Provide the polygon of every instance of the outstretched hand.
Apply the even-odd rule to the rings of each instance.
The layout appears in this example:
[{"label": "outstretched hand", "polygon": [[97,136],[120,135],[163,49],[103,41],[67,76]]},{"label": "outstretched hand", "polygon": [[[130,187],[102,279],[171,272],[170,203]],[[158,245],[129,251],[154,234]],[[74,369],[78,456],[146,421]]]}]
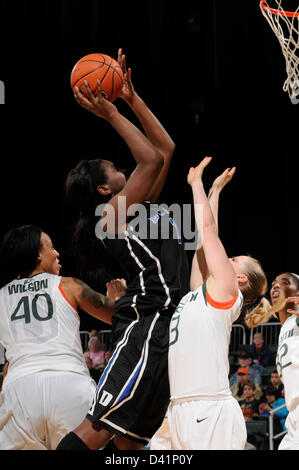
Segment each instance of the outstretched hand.
[{"label": "outstretched hand", "polygon": [[234,168],[228,168],[214,180],[212,187],[212,188],[217,190],[220,192],[225,186],[233,177],[236,170],[236,167],[232,167]]},{"label": "outstretched hand", "polygon": [[93,113],[98,116],[108,120],[114,112],[117,112],[117,108],[110,102],[105,98],[101,89],[101,85],[100,80],[97,80],[98,84],[97,91],[97,97],[93,94],[89,85],[85,79],[84,84],[84,90],[87,96],[84,96],[80,91],[78,87],[75,87],[75,93],[74,95],[77,103],[85,109]]},{"label": "outstretched hand", "polygon": [[127,101],[131,100],[134,94],[134,90],[131,79],[131,68],[127,69],[126,62],[126,57],[123,53],[122,55],[122,50],[120,47],[118,50],[118,58],[117,60],[122,70],[124,78],[123,85],[121,93],[119,97]]},{"label": "outstretched hand", "polygon": [[191,167],[188,174],[187,179],[188,184],[192,186],[195,183],[200,180],[201,180],[203,172],[206,167],[210,162],[212,158],[213,157],[205,157],[200,163],[199,165],[195,167]]}]

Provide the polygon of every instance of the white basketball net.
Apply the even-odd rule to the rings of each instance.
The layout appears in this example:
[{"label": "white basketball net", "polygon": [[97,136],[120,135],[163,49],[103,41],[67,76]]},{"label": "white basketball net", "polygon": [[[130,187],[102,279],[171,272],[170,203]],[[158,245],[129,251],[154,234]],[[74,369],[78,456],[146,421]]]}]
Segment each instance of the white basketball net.
[{"label": "white basketball net", "polygon": [[283,86],[283,90],[288,93],[292,103],[297,105],[299,102],[299,0],[298,1],[298,8],[289,16],[291,13],[284,10],[282,6],[283,0],[260,0],[260,7],[263,14],[267,20],[278,39],[286,62],[286,66],[287,78]]}]

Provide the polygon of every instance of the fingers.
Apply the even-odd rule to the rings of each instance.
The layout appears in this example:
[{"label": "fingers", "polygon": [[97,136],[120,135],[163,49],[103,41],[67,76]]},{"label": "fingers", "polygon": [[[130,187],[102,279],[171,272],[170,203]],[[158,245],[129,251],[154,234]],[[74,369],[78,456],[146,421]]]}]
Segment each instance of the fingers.
[{"label": "fingers", "polygon": [[101,82],[98,78],[97,80],[97,97],[98,103],[104,102],[103,101],[103,99],[108,99],[106,93],[102,90],[101,86]]},{"label": "fingers", "polygon": [[295,310],[291,309],[287,309],[287,312],[291,314],[293,314],[299,317],[299,312]]},{"label": "fingers", "polygon": [[75,91],[74,95],[77,102],[82,106],[88,109],[93,109],[93,107],[96,103],[97,101],[100,102],[103,94],[101,90],[101,85],[99,80],[97,80],[98,84],[98,90],[97,88],[98,93],[97,97],[93,94],[89,84],[85,79],[84,81],[84,86],[80,88],[83,89],[87,96],[84,96],[81,92],[77,86],[75,86]]},{"label": "fingers", "polygon": [[[92,92],[92,91],[89,84],[85,79],[84,81],[84,89],[86,93],[88,96],[89,101],[94,104],[96,104],[96,98]],[[100,82],[101,81],[97,80],[98,84],[98,94],[97,96],[101,95],[101,92],[99,93],[100,88],[99,87]]]},{"label": "fingers", "polygon": [[197,169],[201,168],[205,168],[210,162],[212,158],[213,157],[205,157],[195,168],[191,167],[190,170],[193,169],[197,170]]},{"label": "fingers", "polygon": [[234,168],[228,168],[226,171],[225,177],[226,183],[230,181],[233,177],[235,173],[236,169],[236,167],[232,167]]},{"label": "fingers", "polygon": [[119,64],[121,67],[123,74],[125,74],[127,73],[126,64],[126,57],[122,52],[122,48],[119,48],[118,51],[118,58],[117,60]]},{"label": "fingers", "polygon": [[200,166],[201,164],[204,168],[205,167],[209,164],[212,159],[212,157],[211,156],[207,156],[201,161]]},{"label": "fingers", "polygon": [[231,167],[233,168],[228,168],[225,170],[223,170],[225,171],[221,174],[228,177],[232,177],[234,174],[236,170],[236,167]]},{"label": "fingers", "polygon": [[204,170],[210,162],[212,159],[213,158],[208,156],[204,158],[196,168],[195,170]]},{"label": "fingers", "polygon": [[[289,297],[285,299],[285,302],[288,303],[294,303],[298,305],[299,305],[299,297],[297,296],[292,296],[294,297]],[[287,312],[291,314],[295,314],[295,315],[299,316],[299,311],[292,309],[287,309]]]},{"label": "fingers", "polygon": [[131,72],[132,74],[131,68],[127,68],[129,69],[127,70],[125,78],[126,78],[127,82],[131,82]]},{"label": "fingers", "polygon": [[87,109],[92,109],[92,104],[89,100],[88,98],[87,98],[82,94],[77,86],[75,86],[75,90],[74,95],[76,100],[79,105]]},{"label": "fingers", "polygon": [[201,178],[204,168],[209,164],[212,158],[213,157],[205,157],[195,168],[193,167],[190,168],[189,171],[187,178],[188,183],[191,184],[196,181],[197,178]]},{"label": "fingers", "polygon": [[231,178],[234,174],[236,170],[236,167],[232,167],[234,168],[228,169],[229,170],[228,173]]},{"label": "fingers", "polygon": [[286,298],[285,302],[288,303],[295,303],[299,305],[299,297],[297,296],[292,296],[294,297],[290,297]]},{"label": "fingers", "polygon": [[117,60],[119,64],[120,65],[121,65],[122,53],[122,48],[119,48],[118,51],[118,55]]},{"label": "fingers", "polygon": [[126,287],[126,281],[125,279],[121,279],[117,278],[118,279],[114,279],[106,283],[106,286],[107,288],[111,286],[121,286]]}]

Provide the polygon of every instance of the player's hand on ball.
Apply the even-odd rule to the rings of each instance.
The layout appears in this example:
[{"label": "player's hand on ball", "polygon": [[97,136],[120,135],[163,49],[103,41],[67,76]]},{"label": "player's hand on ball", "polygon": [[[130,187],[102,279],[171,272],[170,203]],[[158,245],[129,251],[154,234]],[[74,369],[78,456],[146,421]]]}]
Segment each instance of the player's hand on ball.
[{"label": "player's hand on ball", "polygon": [[119,96],[126,101],[130,101],[132,98],[134,94],[134,90],[131,79],[131,68],[127,69],[126,64],[126,57],[123,53],[122,55],[122,50],[123,49],[119,48],[118,53],[118,62],[121,67],[123,74],[124,78],[121,93]]},{"label": "player's hand on ball", "polygon": [[200,180],[202,177],[203,172],[205,168],[210,162],[212,158],[213,157],[205,157],[200,163],[199,165],[194,168],[195,167],[191,167],[188,174],[187,179],[188,184],[192,186],[192,184],[193,184]]},{"label": "player's hand on ball", "polygon": [[98,116],[108,120],[110,119],[114,112],[117,112],[117,107],[106,99],[105,98],[103,93],[102,93],[100,81],[98,81],[97,97],[93,94],[89,85],[87,81],[84,81],[84,90],[87,95],[87,98],[81,93],[78,87],[75,87],[75,98],[79,105]]}]

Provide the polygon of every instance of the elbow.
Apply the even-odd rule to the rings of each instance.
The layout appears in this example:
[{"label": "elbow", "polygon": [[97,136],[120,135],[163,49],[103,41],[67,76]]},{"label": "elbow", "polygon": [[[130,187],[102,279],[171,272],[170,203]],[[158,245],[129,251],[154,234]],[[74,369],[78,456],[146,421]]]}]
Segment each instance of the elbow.
[{"label": "elbow", "polygon": [[154,155],[152,161],[152,163],[156,170],[159,171],[161,170],[164,164],[164,159],[160,152],[156,151],[155,150]]},{"label": "elbow", "polygon": [[146,161],[142,162],[137,165],[144,174],[147,174],[147,177],[155,177],[160,173],[162,168],[164,164],[164,160],[161,154],[155,149],[153,149],[151,156]]},{"label": "elbow", "polygon": [[218,232],[216,223],[215,222],[213,218],[207,217],[209,218],[204,218],[203,223],[203,230],[208,231],[212,230],[213,231]]},{"label": "elbow", "polygon": [[175,144],[172,140],[169,143],[166,153],[166,157],[167,159],[171,159],[174,153],[176,145]]},{"label": "elbow", "polygon": [[163,158],[164,163],[166,162],[170,162],[173,156],[175,149],[175,143],[171,140],[172,141],[168,142],[166,146],[162,147],[157,147],[158,151],[159,151]]},{"label": "elbow", "polygon": [[171,140],[170,148],[171,156],[172,156],[175,150],[176,146],[176,144],[172,141]]}]

